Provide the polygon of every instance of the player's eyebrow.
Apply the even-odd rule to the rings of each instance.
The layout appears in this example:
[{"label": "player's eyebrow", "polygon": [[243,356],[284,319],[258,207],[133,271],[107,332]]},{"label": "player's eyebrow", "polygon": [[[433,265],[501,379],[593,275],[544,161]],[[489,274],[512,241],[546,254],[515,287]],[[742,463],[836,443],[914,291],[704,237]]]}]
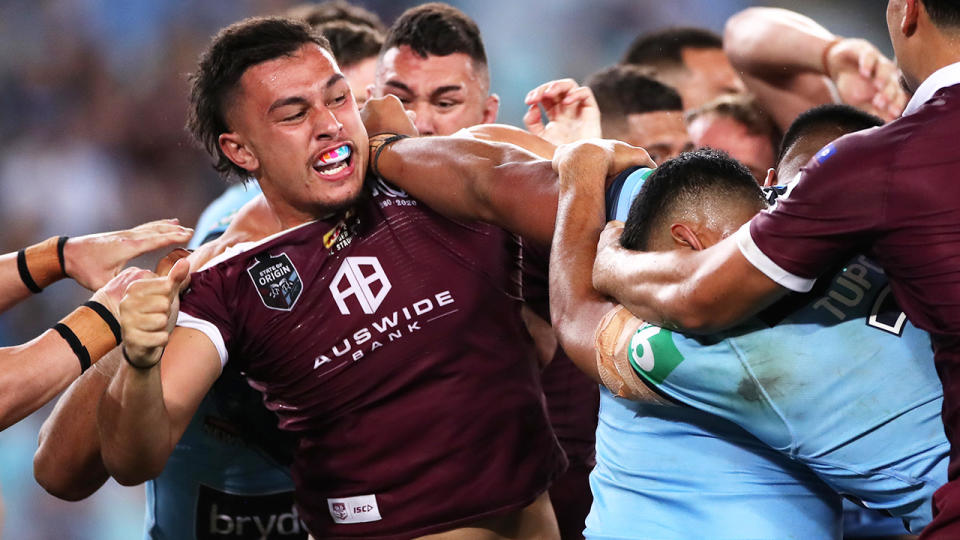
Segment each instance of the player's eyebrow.
[{"label": "player's eyebrow", "polygon": [[327,90],[339,82],[345,79],[345,76],[341,73],[335,73],[330,77],[326,83],[325,87]]},{"label": "player's eyebrow", "polygon": [[385,83],[386,86],[390,86],[403,91],[413,94],[413,91],[405,84],[399,81],[390,80]]},{"label": "player's eyebrow", "polygon": [[[290,96],[285,98],[281,98],[273,102],[268,109],[268,114],[279,108],[290,105],[301,105],[308,104],[308,100],[302,96]],[[328,89],[345,79],[344,75],[340,73],[335,73],[329,78],[325,84],[325,89]]]},{"label": "player's eyebrow", "polygon": [[292,96],[288,97],[279,99],[272,103],[267,112],[270,113],[277,109],[290,105],[300,105],[307,104],[306,98],[299,96]]},{"label": "player's eyebrow", "polygon": [[435,99],[448,92],[461,90],[463,86],[457,85],[449,85],[445,86],[442,86],[434,90],[431,94],[431,98]]}]

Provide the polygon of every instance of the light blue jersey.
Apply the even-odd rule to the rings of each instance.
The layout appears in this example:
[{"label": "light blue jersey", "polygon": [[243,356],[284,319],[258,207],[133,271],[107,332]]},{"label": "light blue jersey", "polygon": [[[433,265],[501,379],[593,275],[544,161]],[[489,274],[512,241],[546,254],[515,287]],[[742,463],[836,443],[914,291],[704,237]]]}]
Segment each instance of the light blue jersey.
[{"label": "light blue jersey", "polygon": [[590,477],[594,501],[586,522],[585,537],[591,539],[814,539],[841,538],[840,499],[807,468],[774,451],[740,428],[726,421],[695,409],[634,402],[615,397],[601,387],[600,417],[597,432],[596,465]]},{"label": "light blue jersey", "polygon": [[[252,423],[252,418],[260,413],[249,408],[259,406],[259,398],[237,374],[225,372],[203,400],[159,477],[146,484],[145,536],[151,539],[265,538],[274,539],[306,539],[306,530],[293,506],[293,485],[288,469],[278,464],[262,450],[249,444],[249,425],[240,426],[237,419]],[[231,186],[203,212],[189,246],[193,248],[222,234],[240,207],[260,193],[259,187],[252,183]]]},{"label": "light blue jersey", "polygon": [[931,519],[931,496],[947,479],[948,445],[940,418],[942,390],[934,368],[930,337],[909,323],[896,305],[880,269],[865,257],[859,257],[809,295],[789,297],[740,328],[712,337],[689,337],[648,325],[639,328],[629,344],[629,358],[635,372],[650,387],[669,398],[733,422],[784,455],[808,467],[837,492],[860,501],[863,505],[901,517],[911,532],[919,532]]},{"label": "light blue jersey", "polygon": [[261,193],[259,185],[255,181],[251,180],[247,182],[232,185],[205,208],[198,220],[194,234],[188,245],[188,249],[195,249],[201,245],[214,239],[223,234],[241,207]]},{"label": "light blue jersey", "polygon": [[[733,423],[693,408],[640,403],[617,398],[601,386],[601,399],[596,441],[596,465],[590,477],[594,501],[586,522],[585,537],[592,539],[808,539],[840,538],[840,498],[807,468],[776,452]],[[643,169],[617,177],[608,192],[607,203],[611,219],[625,220],[631,202],[647,174]]]}]

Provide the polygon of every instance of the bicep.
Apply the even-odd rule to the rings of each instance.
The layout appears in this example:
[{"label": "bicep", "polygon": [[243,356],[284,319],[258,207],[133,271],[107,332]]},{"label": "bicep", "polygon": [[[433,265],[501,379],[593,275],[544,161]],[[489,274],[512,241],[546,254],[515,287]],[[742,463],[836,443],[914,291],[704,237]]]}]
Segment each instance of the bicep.
[{"label": "bicep", "polygon": [[221,358],[217,348],[206,334],[191,328],[177,327],[173,332],[163,354],[160,365],[163,399],[170,421],[170,429],[173,440],[179,440],[205,395],[219,376],[222,370]]},{"label": "bicep", "polygon": [[440,213],[452,218],[484,221],[548,245],[556,213],[556,177],[550,162],[514,145],[457,137],[408,138],[394,143],[381,152],[376,168],[383,178],[395,184]]}]

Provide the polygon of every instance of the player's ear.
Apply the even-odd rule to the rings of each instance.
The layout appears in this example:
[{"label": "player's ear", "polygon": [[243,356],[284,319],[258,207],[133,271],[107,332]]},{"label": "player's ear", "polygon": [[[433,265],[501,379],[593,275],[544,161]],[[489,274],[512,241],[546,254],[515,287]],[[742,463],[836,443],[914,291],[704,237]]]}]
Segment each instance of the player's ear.
[{"label": "player's ear", "polygon": [[704,249],[704,244],[693,230],[685,224],[681,223],[674,223],[670,229],[672,238],[675,244],[680,246],[698,251]]},{"label": "player's ear", "polygon": [[900,29],[904,36],[909,37],[913,35],[916,32],[921,0],[905,0],[904,7],[904,15],[901,21]]},{"label": "player's ear", "polygon": [[773,187],[777,185],[777,171],[773,168],[768,169],[766,177],[763,184],[763,187]]},{"label": "player's ear", "polygon": [[238,166],[248,171],[253,172],[259,168],[259,162],[257,158],[244,141],[237,133],[229,132],[220,134],[218,141],[219,146],[223,153],[234,163]]},{"label": "player's ear", "polygon": [[496,94],[490,94],[485,100],[484,113],[482,123],[487,124],[496,122],[500,103],[500,97]]}]

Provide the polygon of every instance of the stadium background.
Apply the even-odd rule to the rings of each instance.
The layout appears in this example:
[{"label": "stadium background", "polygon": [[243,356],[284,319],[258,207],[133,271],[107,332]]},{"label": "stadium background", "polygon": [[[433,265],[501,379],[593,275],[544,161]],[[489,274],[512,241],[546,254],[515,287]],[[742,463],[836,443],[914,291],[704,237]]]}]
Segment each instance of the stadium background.
[{"label": "stadium background", "polygon": [[[0,227],[0,252],[8,252],[56,234],[76,235],[121,228],[164,217],[177,217],[191,227],[204,206],[223,190],[223,184],[182,129],[186,99],[186,75],[212,32],[245,16],[277,13],[298,2],[281,0],[1,0],[0,5]],[[882,3],[875,0],[813,1],[653,0],[467,0],[450,2],[475,18],[483,33],[492,74],[492,89],[502,97],[499,121],[518,125],[524,111],[523,95],[541,82],[560,77],[582,78],[615,62],[638,33],[668,25],[698,25],[721,31],[728,16],[751,5],[775,5],[804,12],[840,35],[868,38],[890,55]],[[50,410],[50,405],[0,435],[0,484],[5,508],[4,539],[130,539],[142,536],[143,488],[124,488],[112,482],[86,501],[67,504],[48,495],[32,480],[32,460],[38,429]],[[89,296],[72,283],[61,283],[0,317],[0,345],[14,345],[32,338]],[[379,13],[387,23],[416,1],[366,0],[359,3]]]}]

